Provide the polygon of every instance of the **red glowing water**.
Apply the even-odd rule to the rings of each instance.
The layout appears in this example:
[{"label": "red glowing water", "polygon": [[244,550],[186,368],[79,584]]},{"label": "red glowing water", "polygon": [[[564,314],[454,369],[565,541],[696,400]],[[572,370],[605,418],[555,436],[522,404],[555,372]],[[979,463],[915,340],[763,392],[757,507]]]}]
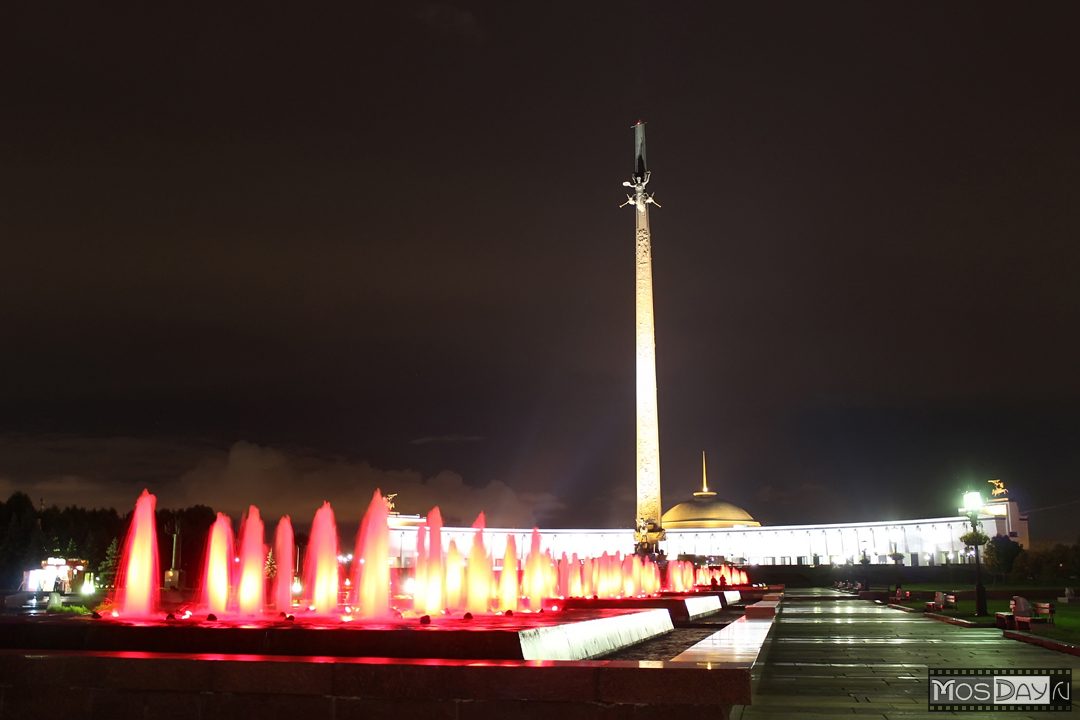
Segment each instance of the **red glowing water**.
[{"label": "red glowing water", "polygon": [[426,613],[438,613],[445,609],[444,594],[444,569],[441,540],[442,522],[440,509],[436,506],[428,513],[428,545],[424,554],[425,567],[423,571],[424,585],[418,588],[414,606]]},{"label": "red glowing water", "polygon": [[560,597],[565,597],[569,595],[569,582],[570,574],[569,561],[565,552],[563,552],[557,564],[557,576],[556,595]]},{"label": "red glowing water", "polygon": [[498,596],[499,606],[504,612],[508,610],[518,611],[519,597],[518,564],[517,558],[516,543],[513,535],[508,535],[502,571],[500,575]]},{"label": "red glowing water", "polygon": [[124,544],[117,580],[115,604],[120,614],[125,617],[148,616],[156,611],[160,593],[158,561],[157,536],[155,518],[156,497],[144,489],[137,501],[131,523]]},{"label": "red glowing water", "polygon": [[[412,612],[432,614],[448,609],[482,613],[520,609],[524,595],[530,609],[539,609],[547,598],[566,596],[633,597],[667,591],[687,592],[716,583],[724,586],[746,584],[746,571],[726,564],[701,568],[688,561],[670,561],[663,584],[659,567],[648,557],[603,553],[600,557],[580,559],[562,554],[557,563],[543,547],[539,531],[534,529],[524,567],[520,569],[515,536],[508,536],[502,570],[497,577],[484,542],[484,513],[478,516],[467,562],[453,541],[443,553],[441,512],[435,507],[418,530]],[[316,614],[354,620],[352,609],[340,614],[339,605],[355,606],[355,616],[376,618],[391,615],[389,510],[382,493],[376,489],[357,534],[354,573],[342,586],[342,561],[338,554],[337,528],[332,508],[325,502],[315,515],[303,569],[305,602]],[[206,610],[219,615],[235,610],[250,616],[269,609],[264,583],[266,560],[263,523],[257,508],[252,505],[242,522],[239,552],[235,555],[231,519],[219,512],[208,538],[201,600]],[[144,491],[138,501],[124,548],[116,595],[117,613],[132,617],[152,615],[156,611],[159,588],[154,513],[155,497]],[[295,548],[291,518],[283,515],[275,532],[276,576],[272,601],[279,611],[289,611],[300,588],[293,588]]]},{"label": "red glowing water", "polygon": [[229,600],[234,561],[234,537],[230,518],[222,513],[217,513],[216,519],[211,529],[206,552],[203,582],[203,604],[210,613],[220,614],[227,611]]},{"label": "red glowing water", "polygon": [[276,568],[273,595],[276,609],[287,612],[292,608],[292,588],[293,578],[296,574],[294,536],[290,516],[283,515],[276,526],[274,548]]},{"label": "red glowing water", "polygon": [[389,510],[380,490],[376,489],[359,529],[356,542],[354,571],[357,576],[353,581],[353,586],[358,596],[354,602],[360,615],[364,617],[381,617],[390,614],[389,531],[387,521]]},{"label": "red glowing water", "polygon": [[264,525],[257,507],[252,505],[242,522],[240,548],[240,576],[237,594],[238,605],[240,612],[247,614],[261,613],[264,609],[265,577]]},{"label": "red glowing water", "polygon": [[524,589],[529,601],[530,608],[537,609],[542,606],[542,599],[555,595],[554,588],[550,582],[551,574],[551,565],[549,557],[541,551],[541,537],[538,529],[534,528],[532,532],[530,550],[526,560],[524,575]]},{"label": "red glowing water", "polygon": [[340,574],[339,570],[337,528],[334,514],[329,502],[324,502],[315,515],[305,558],[304,573],[304,588],[309,605],[319,614],[329,614],[335,612],[339,603]]},{"label": "red glowing water", "polygon": [[426,524],[422,524],[417,528],[416,551],[416,556],[414,566],[412,595],[414,599],[414,605],[417,605],[416,598],[422,598],[426,595],[427,571],[427,562],[426,557],[428,544],[427,539],[428,528]]},{"label": "red glowing water", "polygon": [[489,611],[493,590],[493,574],[490,559],[484,544],[483,533],[485,526],[485,517],[482,511],[472,526],[476,530],[470,551],[466,571],[466,609],[472,613],[485,613]]},{"label": "red glowing water", "polygon": [[564,595],[575,597],[583,597],[585,593],[582,581],[583,566],[579,561],[576,552],[571,557],[570,564],[568,571],[568,585]]},{"label": "red glowing water", "polygon": [[461,609],[464,605],[465,579],[465,561],[457,547],[456,542],[452,539],[449,544],[447,551],[445,565],[445,580],[446,608],[453,610]]}]

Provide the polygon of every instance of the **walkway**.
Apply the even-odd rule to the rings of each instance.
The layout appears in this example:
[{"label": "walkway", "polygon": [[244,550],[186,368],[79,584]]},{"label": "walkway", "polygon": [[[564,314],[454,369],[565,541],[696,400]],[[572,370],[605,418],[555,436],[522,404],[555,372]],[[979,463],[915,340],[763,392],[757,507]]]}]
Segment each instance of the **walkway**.
[{"label": "walkway", "polygon": [[1045,720],[1046,714],[1000,713],[992,714],[927,712],[927,667],[1074,667],[1074,705],[1080,669],[1080,657],[1059,653],[1025,643],[1004,639],[1000,630],[962,628],[885,607],[872,602],[852,599],[829,590],[792,590],[785,601],[750,706],[735,709],[731,717],[746,720],[801,718],[812,720],[834,717],[886,718],[890,720],[954,716],[968,719],[990,717]]}]

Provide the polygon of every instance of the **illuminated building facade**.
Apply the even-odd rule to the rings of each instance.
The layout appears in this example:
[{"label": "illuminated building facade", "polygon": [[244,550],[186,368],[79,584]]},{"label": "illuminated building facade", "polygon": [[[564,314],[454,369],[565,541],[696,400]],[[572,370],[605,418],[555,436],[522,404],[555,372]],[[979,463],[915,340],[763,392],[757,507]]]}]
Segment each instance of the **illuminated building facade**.
[{"label": "illuminated building facade", "polygon": [[[690,555],[760,565],[818,565],[859,563],[864,555],[873,564],[892,564],[898,561],[905,566],[930,566],[970,561],[961,537],[971,529],[967,517],[957,515],[934,518],[785,526],[730,525],[725,527],[668,527],[662,548],[670,559]],[[626,551],[634,546],[634,530],[627,529],[540,529],[543,549],[557,558],[563,553],[584,557]],[[989,536],[1004,535],[1030,548],[1027,521],[1014,501],[997,499],[987,502],[980,514],[981,529]],[[416,526],[423,520],[415,515],[407,519],[399,516],[398,520],[391,519],[392,551],[399,565],[409,566],[415,556]],[[530,546],[531,528],[486,528],[484,534],[486,548],[497,561],[503,557],[508,537],[513,536],[519,553],[523,558]],[[475,529],[460,527],[447,527],[442,530],[444,547],[452,539],[460,550],[470,548]]]}]

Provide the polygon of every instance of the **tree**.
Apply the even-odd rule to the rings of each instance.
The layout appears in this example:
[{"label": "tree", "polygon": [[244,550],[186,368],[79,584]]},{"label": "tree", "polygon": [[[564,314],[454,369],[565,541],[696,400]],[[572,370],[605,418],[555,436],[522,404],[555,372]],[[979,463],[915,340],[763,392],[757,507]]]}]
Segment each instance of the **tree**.
[{"label": "tree", "polygon": [[1028,550],[1022,549],[1014,560],[1010,574],[1010,579],[1014,582],[1025,583],[1033,581],[1037,573],[1037,569],[1033,561],[1032,552]]},{"label": "tree", "polygon": [[995,535],[987,544],[983,552],[983,559],[990,572],[1004,580],[1004,576],[1012,572],[1014,564],[1021,551],[1021,546],[1007,536],[1001,535]]},{"label": "tree", "polygon": [[989,538],[986,534],[977,529],[973,529],[960,537],[960,540],[964,543],[966,547],[973,547],[985,545],[988,542]]},{"label": "tree", "polygon": [[43,550],[44,541],[38,521],[37,512],[29,496],[17,491],[4,503],[0,517],[4,518],[3,534],[0,538],[0,588],[13,590],[20,584],[24,570],[37,566],[44,557]]},{"label": "tree", "polygon": [[101,587],[112,587],[115,579],[120,558],[119,557],[120,553],[118,539],[114,538],[109,545],[106,550],[105,558],[99,566],[98,571],[98,585]]}]

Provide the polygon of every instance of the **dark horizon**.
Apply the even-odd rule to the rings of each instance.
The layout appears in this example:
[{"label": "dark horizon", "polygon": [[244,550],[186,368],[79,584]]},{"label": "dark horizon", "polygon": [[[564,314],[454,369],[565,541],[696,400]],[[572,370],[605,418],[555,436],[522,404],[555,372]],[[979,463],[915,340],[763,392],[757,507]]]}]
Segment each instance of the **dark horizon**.
[{"label": "dark horizon", "polygon": [[0,498],[20,490],[48,504],[110,505],[125,513],[144,486],[170,508],[201,502],[236,514],[250,503],[305,520],[325,498],[354,523],[376,486],[399,494],[399,510],[421,514],[436,504],[463,524],[483,509],[493,525],[630,527],[634,509],[633,222],[620,185],[632,173],[633,121],[648,120],[651,185],[663,208],[652,212],[661,459],[665,508],[688,498],[700,481],[700,451],[707,450],[712,488],[768,525],[953,516],[963,491],[1000,477],[1029,518],[1033,543],[1077,542],[1080,319],[1079,101],[1072,87],[1074,5],[918,4],[897,8],[856,3],[669,6],[603,3],[553,12],[494,3],[407,2],[391,7],[330,6],[304,13],[244,4],[188,11],[26,5],[11,11],[2,56],[8,110],[0,121]]}]

